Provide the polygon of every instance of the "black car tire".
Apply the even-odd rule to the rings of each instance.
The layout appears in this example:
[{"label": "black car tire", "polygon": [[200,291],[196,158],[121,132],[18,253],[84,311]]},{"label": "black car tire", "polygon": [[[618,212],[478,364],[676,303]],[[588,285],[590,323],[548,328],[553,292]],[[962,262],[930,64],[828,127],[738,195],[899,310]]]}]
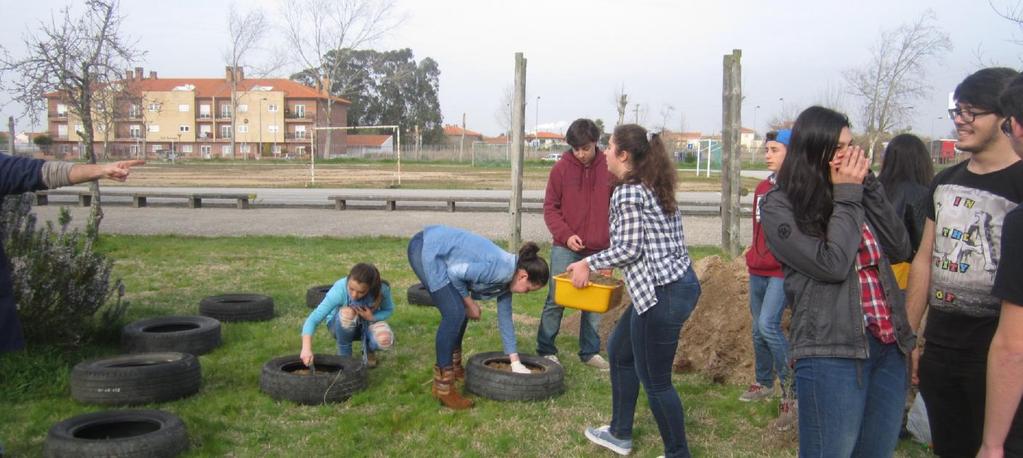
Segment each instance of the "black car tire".
[{"label": "black car tire", "polygon": [[327,285],[322,285],[310,287],[307,291],[306,298],[307,306],[310,308],[316,308],[323,300],[328,291],[333,287],[332,283]]},{"label": "black car tire", "polygon": [[274,306],[273,299],[267,296],[256,294],[237,293],[205,297],[200,303],[199,310],[200,315],[214,318],[223,322],[256,321],[264,321],[272,319],[274,314]]},{"label": "black car tire", "polygon": [[44,456],[53,458],[74,457],[124,457],[155,458],[176,457],[188,449],[189,443],[186,427],[180,418],[170,413],[157,410],[117,410],[91,413],[73,417],[54,424],[50,429],[44,443]]},{"label": "black car tire", "polygon": [[416,305],[433,306],[434,304],[433,300],[429,293],[428,289],[421,283],[416,283],[408,288],[407,295],[407,302],[411,305]]},{"label": "black car tire", "polygon": [[298,355],[289,355],[272,359],[263,366],[260,382],[260,389],[274,399],[290,401],[306,405],[313,405],[344,401],[353,394],[368,387],[367,368],[361,359],[336,355],[316,354],[313,363],[317,373],[300,375],[294,372],[308,370]]},{"label": "black car tire", "polygon": [[189,353],[198,356],[209,352],[221,345],[221,323],[213,318],[202,316],[166,316],[139,320],[124,326],[122,330],[122,347],[126,353],[175,352]]},{"label": "black car tire", "polygon": [[509,357],[502,352],[477,353],[470,357],[466,366],[465,388],[470,392],[490,399],[502,401],[531,401],[547,399],[561,394],[564,390],[564,370],[560,365],[545,358],[532,355],[519,354],[521,362],[528,367],[542,369],[539,373],[519,374],[489,367],[487,363],[494,362],[510,363]]},{"label": "black car tire", "polygon": [[113,357],[90,360],[79,363],[72,369],[70,378],[71,396],[81,403],[108,405],[135,405],[169,401],[186,397],[198,392],[201,386],[201,367],[197,357],[188,353],[165,352],[122,355]]}]

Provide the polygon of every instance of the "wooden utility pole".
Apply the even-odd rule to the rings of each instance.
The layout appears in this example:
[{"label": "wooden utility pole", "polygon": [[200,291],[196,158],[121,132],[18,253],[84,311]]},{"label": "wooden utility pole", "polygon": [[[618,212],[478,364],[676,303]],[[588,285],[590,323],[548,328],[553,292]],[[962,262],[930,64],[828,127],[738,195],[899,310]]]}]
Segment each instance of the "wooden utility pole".
[{"label": "wooden utility pole", "polygon": [[510,223],[509,251],[517,254],[521,239],[521,208],[524,144],[526,76],[526,60],[521,52],[515,54],[515,83],[512,116],[511,157],[511,172],[512,190],[509,207]]},{"label": "wooden utility pole", "polygon": [[15,127],[14,120],[13,116],[9,116],[8,125],[9,129],[8,138],[8,154],[12,156],[16,156],[15,145]]},{"label": "wooden utility pole", "polygon": [[741,50],[733,49],[732,53],[723,57],[723,77],[722,110],[723,114],[722,129],[722,191],[721,196],[722,246],[729,255],[733,257],[740,255],[739,232],[740,226],[740,150],[741,108],[742,93],[741,88]]},{"label": "wooden utility pole", "polygon": [[461,162],[463,158],[463,152],[465,140],[466,119],[466,115],[467,114],[463,113],[462,122],[462,128],[460,144],[459,151],[459,162]]}]

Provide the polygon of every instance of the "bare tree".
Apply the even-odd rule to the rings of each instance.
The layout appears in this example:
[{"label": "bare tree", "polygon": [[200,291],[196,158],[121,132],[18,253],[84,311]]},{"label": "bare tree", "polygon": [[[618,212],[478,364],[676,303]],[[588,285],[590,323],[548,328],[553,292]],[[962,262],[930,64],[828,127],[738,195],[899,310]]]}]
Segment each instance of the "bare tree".
[{"label": "bare tree", "polygon": [[[1009,21],[1016,23],[1023,33],[1023,1],[1016,0],[1014,5],[1009,2],[1002,4],[993,0],[989,0],[989,4],[994,11],[1000,16]],[[1023,42],[1018,41],[1018,43],[1023,44]]]},{"label": "bare tree", "polygon": [[910,102],[926,95],[929,87],[925,79],[925,68],[929,60],[940,56],[951,49],[952,45],[947,33],[936,25],[934,11],[927,11],[914,22],[902,25],[894,29],[882,31],[874,47],[871,61],[858,68],[850,70],[844,75],[850,91],[862,104],[862,120],[868,144],[868,152],[876,162],[876,157],[873,153],[879,141],[908,116],[911,109]]},{"label": "bare tree", "polygon": [[[344,61],[341,57],[346,50],[353,50],[372,44],[395,29],[404,21],[404,17],[395,13],[395,0],[281,0],[281,15],[285,39],[289,46],[289,51],[295,63],[315,78],[318,90],[328,96],[325,104],[326,124],[332,120],[333,97],[348,92],[351,82],[356,81],[355,75],[349,80],[331,80],[332,75],[338,75]],[[329,154],[331,147],[331,135],[327,135],[324,154]]]},{"label": "bare tree", "polygon": [[825,87],[819,90],[815,98],[815,104],[841,112],[847,112],[846,107],[846,99],[844,91],[840,88],[828,83]]},{"label": "bare tree", "polygon": [[663,104],[660,113],[662,118],[662,122],[659,130],[662,132],[667,130],[668,123],[672,113],[675,109],[673,105],[667,104]]},{"label": "bare tree", "polygon": [[[230,70],[230,77],[228,81],[231,93],[231,126],[232,130],[231,141],[231,155],[236,157],[238,91],[238,85],[246,67],[251,67],[247,61],[253,52],[257,50],[269,25],[262,10],[258,7],[244,12],[239,11],[236,4],[232,3],[229,8],[228,25],[229,43],[223,52],[223,58]],[[247,154],[242,157],[247,158]]]},{"label": "bare tree", "polygon": [[619,91],[617,89],[614,93],[614,101],[616,108],[618,117],[616,122],[616,126],[623,124],[627,107],[628,107],[628,96],[625,92],[624,83]]},{"label": "bare tree", "polygon": [[800,112],[799,108],[795,105],[782,101],[782,105],[780,111],[769,119],[768,126],[770,130],[778,130],[791,128],[793,125]]},{"label": "bare tree", "polygon": [[[86,159],[95,164],[94,139],[94,114],[99,100],[106,97],[96,97],[98,91],[109,91],[122,77],[120,71],[145,54],[135,49],[136,44],[120,34],[123,17],[118,14],[119,6],[118,0],[86,0],[83,16],[73,17],[71,7],[64,7],[58,16],[51,16],[49,23],[41,21],[35,33],[23,37],[26,56],[22,58],[13,58],[7,49],[0,49],[0,72],[17,76],[5,83],[5,90],[24,104],[23,117],[27,116],[34,123],[38,121],[40,111],[46,110],[47,94],[58,93],[66,103],[70,114],[81,120],[81,128],[78,132],[84,142]],[[99,206],[99,186],[94,180],[90,185],[93,193],[92,215],[97,228],[102,215]]]}]

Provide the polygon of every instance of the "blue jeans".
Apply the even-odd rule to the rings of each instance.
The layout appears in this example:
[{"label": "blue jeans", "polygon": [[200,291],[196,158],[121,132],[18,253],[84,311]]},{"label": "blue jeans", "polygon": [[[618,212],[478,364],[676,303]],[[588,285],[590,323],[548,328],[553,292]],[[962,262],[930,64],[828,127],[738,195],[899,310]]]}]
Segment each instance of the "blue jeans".
[{"label": "blue jeans", "polygon": [[368,350],[374,352],[381,349],[380,345],[374,338],[373,333],[368,331],[366,323],[361,320],[351,329],[346,329],[342,326],[340,317],[336,317],[331,323],[329,329],[337,342],[338,350],[338,354],[342,356],[351,356],[353,353],[353,342],[357,339],[362,340],[364,335],[369,343]]},{"label": "blue jeans", "polygon": [[779,277],[762,276],[750,274],[749,279],[749,295],[752,318],[752,335],[755,358],[756,382],[768,388],[773,387],[776,374],[784,389],[788,387],[789,372],[788,359],[788,343],[781,329],[782,314],[785,306],[784,279]]},{"label": "blue jeans", "polygon": [[[564,311],[564,308],[554,303],[555,283],[553,276],[564,272],[569,264],[576,262],[584,258],[581,254],[560,246],[553,246],[551,252],[551,259],[550,270],[552,279],[548,284],[548,295],[542,312],[537,335],[537,354],[541,356],[550,355],[556,355],[558,351],[555,344],[555,340],[559,332]],[[582,311],[579,334],[579,356],[582,361],[587,361],[600,350],[600,339],[597,331],[602,314]]]},{"label": "blue jeans", "polygon": [[635,411],[640,384],[646,392],[649,406],[657,424],[664,445],[666,457],[690,456],[685,430],[685,421],[682,403],[672,382],[672,364],[677,348],[682,326],[694,309],[701,292],[700,285],[691,267],[682,279],[655,288],[657,303],[639,316],[633,306],[623,313],[608,342],[612,391],[612,419],[610,427],[611,434],[620,439],[631,439]]},{"label": "blue jeans", "polygon": [[[436,363],[438,367],[447,368],[453,365],[452,354],[455,348],[460,348],[468,320],[465,312],[464,303],[460,294],[454,286],[450,283],[437,291],[429,292],[431,298],[441,314],[441,321],[438,327],[435,338]],[[407,256],[411,267],[421,282],[428,286],[425,280],[426,276],[424,271],[422,259],[423,233],[419,232],[410,240],[407,252]]]},{"label": "blue jeans", "polygon": [[799,396],[799,457],[889,457],[893,455],[900,431],[907,387],[906,359],[895,344],[883,344],[867,331],[869,359],[818,357],[801,358],[796,362],[795,375]]}]

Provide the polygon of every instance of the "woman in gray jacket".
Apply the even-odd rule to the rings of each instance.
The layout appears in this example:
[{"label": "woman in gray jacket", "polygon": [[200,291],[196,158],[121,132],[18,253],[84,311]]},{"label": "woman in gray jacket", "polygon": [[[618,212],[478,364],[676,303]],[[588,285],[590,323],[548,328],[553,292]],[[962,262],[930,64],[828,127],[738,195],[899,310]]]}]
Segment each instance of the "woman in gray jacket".
[{"label": "woman in gray jacket", "polygon": [[858,146],[853,146],[847,116],[829,109],[813,106],[800,114],[793,128],[790,148],[777,180],[778,187],[766,195],[761,206],[762,221],[769,248],[783,266],[786,298],[793,308],[791,324],[791,357],[796,360],[795,370],[798,398],[800,456],[810,457],[891,456],[897,444],[906,389],[906,355],[912,350],[915,338],[907,321],[904,297],[893,275],[891,263],[907,259],[910,249],[906,230],[887,198],[879,181],[869,170],[869,160]]}]

